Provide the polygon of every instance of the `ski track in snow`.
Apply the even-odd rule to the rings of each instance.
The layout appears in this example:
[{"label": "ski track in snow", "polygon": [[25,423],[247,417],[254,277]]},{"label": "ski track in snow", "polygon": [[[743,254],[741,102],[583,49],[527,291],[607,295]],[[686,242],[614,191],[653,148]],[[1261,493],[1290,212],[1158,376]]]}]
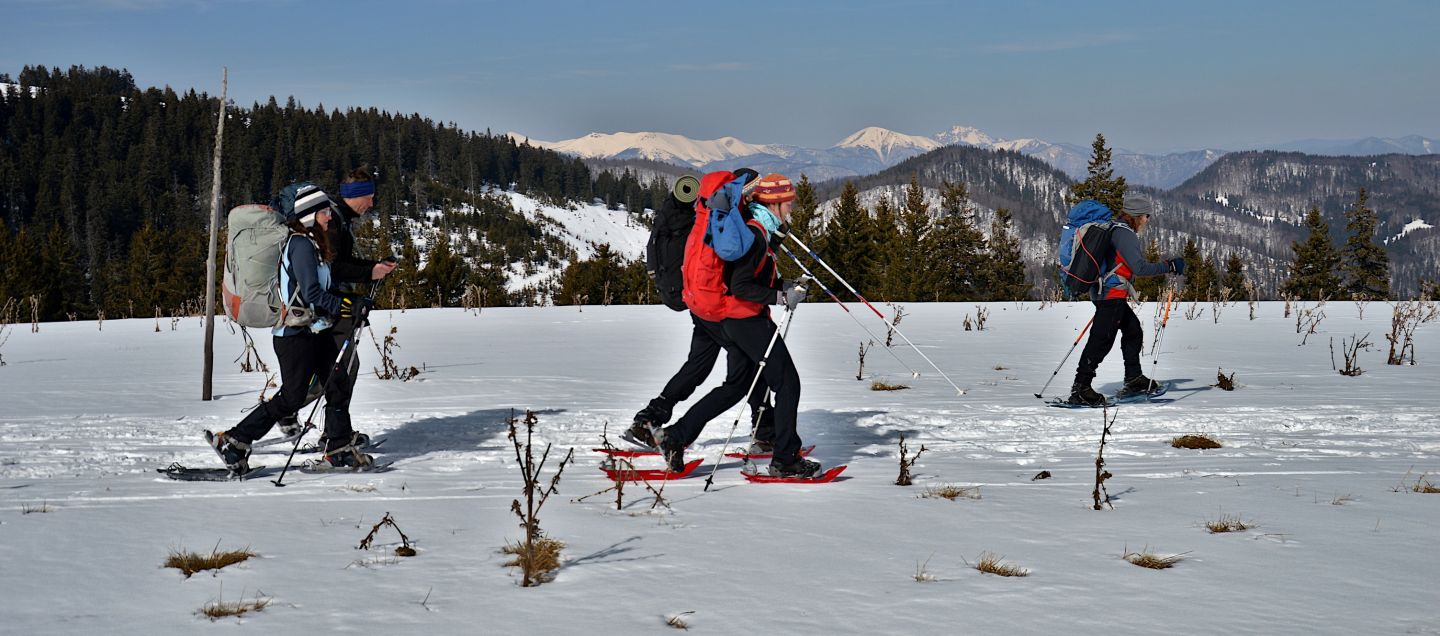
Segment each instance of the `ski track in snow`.
[{"label": "ski track in snow", "polygon": [[[1090,315],[1090,305],[991,304],[987,331],[966,333],[958,325],[975,305],[908,304],[901,329],[969,393],[960,398],[907,346],[894,349],[921,377],[873,349],[858,383],[856,347],[866,336],[831,303],[803,304],[788,342],[802,377],[800,432],[824,466],[851,465],[839,482],[827,485],[750,485],[734,473],[740,462],[726,458],[709,494],[701,491],[737,411],[713,421],[689,456],[706,458],[694,477],[664,487],[672,509],[652,510],[641,486],[626,488],[626,509],[615,511],[613,493],[573,502],[610,485],[598,469],[602,426],[615,436],[683,361],[690,329],[686,317],[657,306],[379,312],[372,319],[379,328],[399,327],[397,363],[424,369],[411,383],[361,376],[352,409],[357,429],[388,438],[380,456],[397,463],[392,473],[286,476],[290,488],[273,488],[269,476],[240,483],[172,483],[153,472],[171,463],[218,465],[199,432],[232,426],[255,402],[267,374],[239,372],[240,337],[217,324],[215,402],[199,401],[202,329],[197,318],[157,332],[151,320],[42,324],[38,335],[19,325],[0,354],[0,624],[17,633],[193,633],[210,624],[193,613],[207,601],[265,594],[273,604],[238,621],[279,633],[337,631],[440,632],[672,633],[664,618],[682,612],[695,632],[733,632],[742,626],[813,633],[1142,633],[1213,630],[1259,633],[1438,633],[1440,612],[1433,589],[1440,499],[1397,488],[1440,469],[1439,399],[1440,326],[1417,331],[1417,367],[1384,365],[1389,308],[1373,302],[1360,320],[1351,304],[1327,306],[1322,329],[1304,344],[1279,303],[1263,303],[1251,322],[1242,303],[1224,309],[1220,323],[1172,312],[1155,375],[1178,382],[1163,404],[1122,406],[1105,451],[1113,510],[1090,511],[1101,411],[1052,409],[1033,397]],[[541,516],[543,529],[569,545],[555,582],[525,590],[496,549],[522,535],[508,507],[521,490],[504,418],[528,408],[538,411],[537,445],[553,444],[547,475],[566,449],[576,456]],[[189,579],[158,567],[170,549],[206,550],[216,546],[256,550],[256,560]],[[1343,378],[1330,367],[1329,340],[1370,332],[1381,345],[1359,355],[1364,375]],[[354,546],[389,511],[421,552],[413,560],[388,557],[399,537],[385,529],[370,552]],[[986,550],[1033,571],[1019,580],[979,574],[966,566]],[[1187,559],[1166,573],[1135,568],[1118,557],[1145,548]],[[911,489],[893,486],[900,435],[913,452],[924,444]],[[916,497],[940,483],[980,487],[981,499],[948,501]],[[1212,435],[1225,447],[1203,452],[1170,448],[1168,439],[1188,432]],[[1243,534],[1209,535],[1201,525],[1232,514],[1259,525]],[[1111,394],[1120,386],[1119,344],[1099,372],[1095,388]],[[1154,304],[1138,310],[1146,331],[1144,371],[1151,373]],[[288,446],[253,454],[251,463],[279,469]],[[1051,385],[1047,397],[1067,391],[1078,349]],[[1217,368],[1236,373],[1237,392],[1211,388]],[[868,390],[875,379],[913,387],[889,393]],[[379,357],[367,337],[360,351],[367,372]],[[262,357],[274,368],[268,337],[256,338]],[[922,565],[935,582],[913,580]]]}]

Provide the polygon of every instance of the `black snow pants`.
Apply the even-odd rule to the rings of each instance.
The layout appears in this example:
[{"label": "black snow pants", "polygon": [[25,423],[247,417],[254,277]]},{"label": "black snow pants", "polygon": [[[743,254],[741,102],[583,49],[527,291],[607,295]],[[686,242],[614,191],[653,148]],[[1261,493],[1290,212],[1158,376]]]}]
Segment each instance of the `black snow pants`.
[{"label": "black snow pants", "polygon": [[1089,385],[1095,376],[1098,367],[1112,348],[1118,331],[1121,335],[1121,347],[1125,369],[1125,381],[1141,375],[1140,355],[1144,337],[1142,325],[1125,298],[1094,301],[1096,309],[1090,334],[1081,355],[1074,383]]},{"label": "black snow pants", "polygon": [[[739,401],[755,372],[755,365],[725,337],[721,323],[706,321],[691,313],[693,326],[690,350],[686,360],[677,373],[669,380],[659,396],[651,400],[647,408],[661,424],[669,421],[675,404],[688,399],[710,374],[722,350],[726,351],[727,369],[725,384],[711,392],[690,410],[698,418],[709,412],[708,417],[683,429],[688,433],[683,437],[687,446],[696,439],[707,422],[727,410]],[[767,407],[762,412],[756,439],[769,440],[773,435],[773,407]],[[748,401],[753,413],[759,410],[768,386],[762,378]],[[732,386],[732,380],[741,385],[737,389]],[[712,397],[718,390],[722,394]]]},{"label": "black snow pants", "polygon": [[281,388],[272,398],[259,406],[227,433],[235,439],[249,443],[264,437],[279,420],[295,413],[309,401],[307,395],[312,385],[323,387],[326,401],[325,410],[324,439],[348,439],[353,431],[348,408],[352,396],[355,376],[353,363],[337,377],[330,378],[336,364],[341,346],[349,331],[337,337],[338,330],[333,328],[317,334],[306,332],[291,336],[277,336],[273,338],[273,346],[280,365]]}]

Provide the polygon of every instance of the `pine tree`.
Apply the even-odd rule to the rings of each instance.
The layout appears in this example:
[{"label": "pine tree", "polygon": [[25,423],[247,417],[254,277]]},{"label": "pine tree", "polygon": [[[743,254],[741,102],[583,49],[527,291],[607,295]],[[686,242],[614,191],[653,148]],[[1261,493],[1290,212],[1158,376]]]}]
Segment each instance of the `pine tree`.
[{"label": "pine tree", "polygon": [[[601,244],[592,258],[573,262],[561,274],[560,285],[553,298],[554,305],[580,305],[627,304],[636,302],[637,293],[643,291],[635,288],[637,281],[633,263],[624,263],[618,254],[613,252],[608,244]],[[649,279],[643,275],[643,263],[640,268],[640,276]]]},{"label": "pine tree", "polygon": [[1241,299],[1246,293],[1245,287],[1246,281],[1244,270],[1244,264],[1238,253],[1232,252],[1226,259],[1226,270],[1221,283],[1221,287],[1226,293],[1228,299]]},{"label": "pine tree", "polygon": [[932,292],[924,299],[945,302],[975,300],[981,298],[979,287],[983,282],[986,262],[985,240],[982,234],[974,227],[967,186],[963,183],[951,183],[947,181],[942,184],[941,214],[929,236],[927,251],[930,257],[930,268],[933,273]]},{"label": "pine tree", "polygon": [[917,176],[913,175],[905,193],[904,207],[896,213],[896,231],[891,244],[887,249],[887,278],[884,285],[891,293],[890,299],[897,301],[922,301],[933,298],[935,273],[932,258],[928,250],[928,243],[933,224],[923,188],[919,186]]},{"label": "pine tree", "polygon": [[1295,254],[1288,277],[1281,290],[1284,295],[1307,300],[1334,299],[1341,293],[1341,281],[1339,277],[1340,256],[1331,243],[1328,224],[1323,220],[1318,207],[1312,207],[1305,219],[1305,225],[1310,230],[1306,243],[1292,242],[1292,249]]},{"label": "pine tree", "polygon": [[904,287],[902,268],[903,264],[898,261],[894,250],[898,247],[899,239],[895,206],[887,196],[881,196],[877,202],[871,226],[876,258],[875,263],[869,275],[869,280],[873,282],[873,287],[861,288],[867,294],[874,294],[875,298],[891,302],[903,299]]},{"label": "pine tree", "polygon": [[814,187],[806,175],[802,173],[796,187],[796,198],[794,202],[790,224],[792,233],[808,245],[813,243],[813,239],[819,232],[822,219],[818,218],[818,204],[817,197]]},{"label": "pine tree", "polygon": [[[871,283],[871,272],[876,268],[877,252],[872,235],[872,221],[867,210],[860,204],[858,190],[853,182],[846,181],[836,208],[824,232],[819,253],[838,272],[857,289],[864,293]],[[823,272],[817,272],[817,276],[828,276]],[[829,285],[835,289],[839,282]]]},{"label": "pine tree", "polygon": [[469,273],[467,264],[451,247],[451,239],[449,230],[442,226],[436,229],[427,257],[427,264],[420,273],[421,284],[426,290],[434,304],[444,307],[460,305]]},{"label": "pine tree", "polygon": [[1377,216],[1373,209],[1368,207],[1368,192],[1362,187],[1353,206],[1346,213],[1348,238],[1342,250],[1342,270],[1344,277],[1343,293],[1357,300],[1384,300],[1390,297],[1390,277],[1388,256],[1383,246],[1376,242]]},{"label": "pine tree", "polygon": [[1087,178],[1083,181],[1073,184],[1066,204],[1073,205],[1085,199],[1093,199],[1105,205],[1113,211],[1122,209],[1123,198],[1127,188],[1126,180],[1123,176],[1115,178],[1112,163],[1112,151],[1106,146],[1103,134],[1097,134],[1092,144],[1092,156],[1087,167]]},{"label": "pine tree", "polygon": [[1199,249],[1194,239],[1188,239],[1182,251],[1182,257],[1186,263],[1185,284],[1180,293],[1180,299],[1187,301],[1202,301],[1207,300],[1210,289],[1214,281],[1213,268],[1208,259]]},{"label": "pine tree", "polygon": [[983,297],[993,301],[1013,301],[1024,300],[1029,294],[1031,287],[1025,276],[1025,265],[1021,251],[1019,238],[1014,234],[1010,210],[1002,207],[996,209],[996,216],[991,226],[986,267],[987,274]]}]

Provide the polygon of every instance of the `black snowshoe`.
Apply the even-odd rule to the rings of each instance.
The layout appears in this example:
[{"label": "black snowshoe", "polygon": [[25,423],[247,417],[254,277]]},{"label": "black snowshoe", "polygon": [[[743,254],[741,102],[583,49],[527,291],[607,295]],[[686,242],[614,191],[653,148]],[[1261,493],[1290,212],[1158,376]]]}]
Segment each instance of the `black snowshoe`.
[{"label": "black snowshoe", "polygon": [[1151,394],[1155,393],[1161,389],[1163,385],[1147,377],[1142,374],[1130,379],[1126,380],[1123,386],[1118,392],[1116,396],[1118,399],[1122,399],[1135,396]]},{"label": "black snowshoe", "polygon": [[1107,405],[1107,398],[1093,389],[1088,382],[1084,383],[1076,383],[1072,388],[1072,392],[1066,403],[1072,405],[1080,406],[1097,407]]}]

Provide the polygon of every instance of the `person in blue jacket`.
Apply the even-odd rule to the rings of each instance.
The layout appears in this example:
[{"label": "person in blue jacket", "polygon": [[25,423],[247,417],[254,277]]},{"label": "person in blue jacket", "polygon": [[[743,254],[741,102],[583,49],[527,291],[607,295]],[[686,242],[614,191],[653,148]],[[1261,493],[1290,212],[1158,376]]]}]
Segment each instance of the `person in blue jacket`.
[{"label": "person in blue jacket", "polygon": [[[337,322],[349,323],[362,313],[358,306],[366,302],[362,297],[340,293],[331,274],[331,264],[335,256],[327,232],[337,210],[327,194],[312,186],[297,193],[294,210],[287,219],[292,232],[283,247],[279,278],[282,295],[287,301],[285,324],[273,329],[273,346],[280,364],[281,389],[231,429],[217,433],[206,431],[205,436],[230,471],[240,475],[249,472],[250,443],[265,436],[276,423],[304,405],[312,381],[325,388],[325,422],[322,440],[324,455],[321,461],[333,467],[359,468],[371,464],[371,457],[358,451],[369,439],[351,429],[349,411],[353,379],[329,377],[336,369],[341,341],[332,332]],[[350,373],[348,368],[337,373]]]}]

